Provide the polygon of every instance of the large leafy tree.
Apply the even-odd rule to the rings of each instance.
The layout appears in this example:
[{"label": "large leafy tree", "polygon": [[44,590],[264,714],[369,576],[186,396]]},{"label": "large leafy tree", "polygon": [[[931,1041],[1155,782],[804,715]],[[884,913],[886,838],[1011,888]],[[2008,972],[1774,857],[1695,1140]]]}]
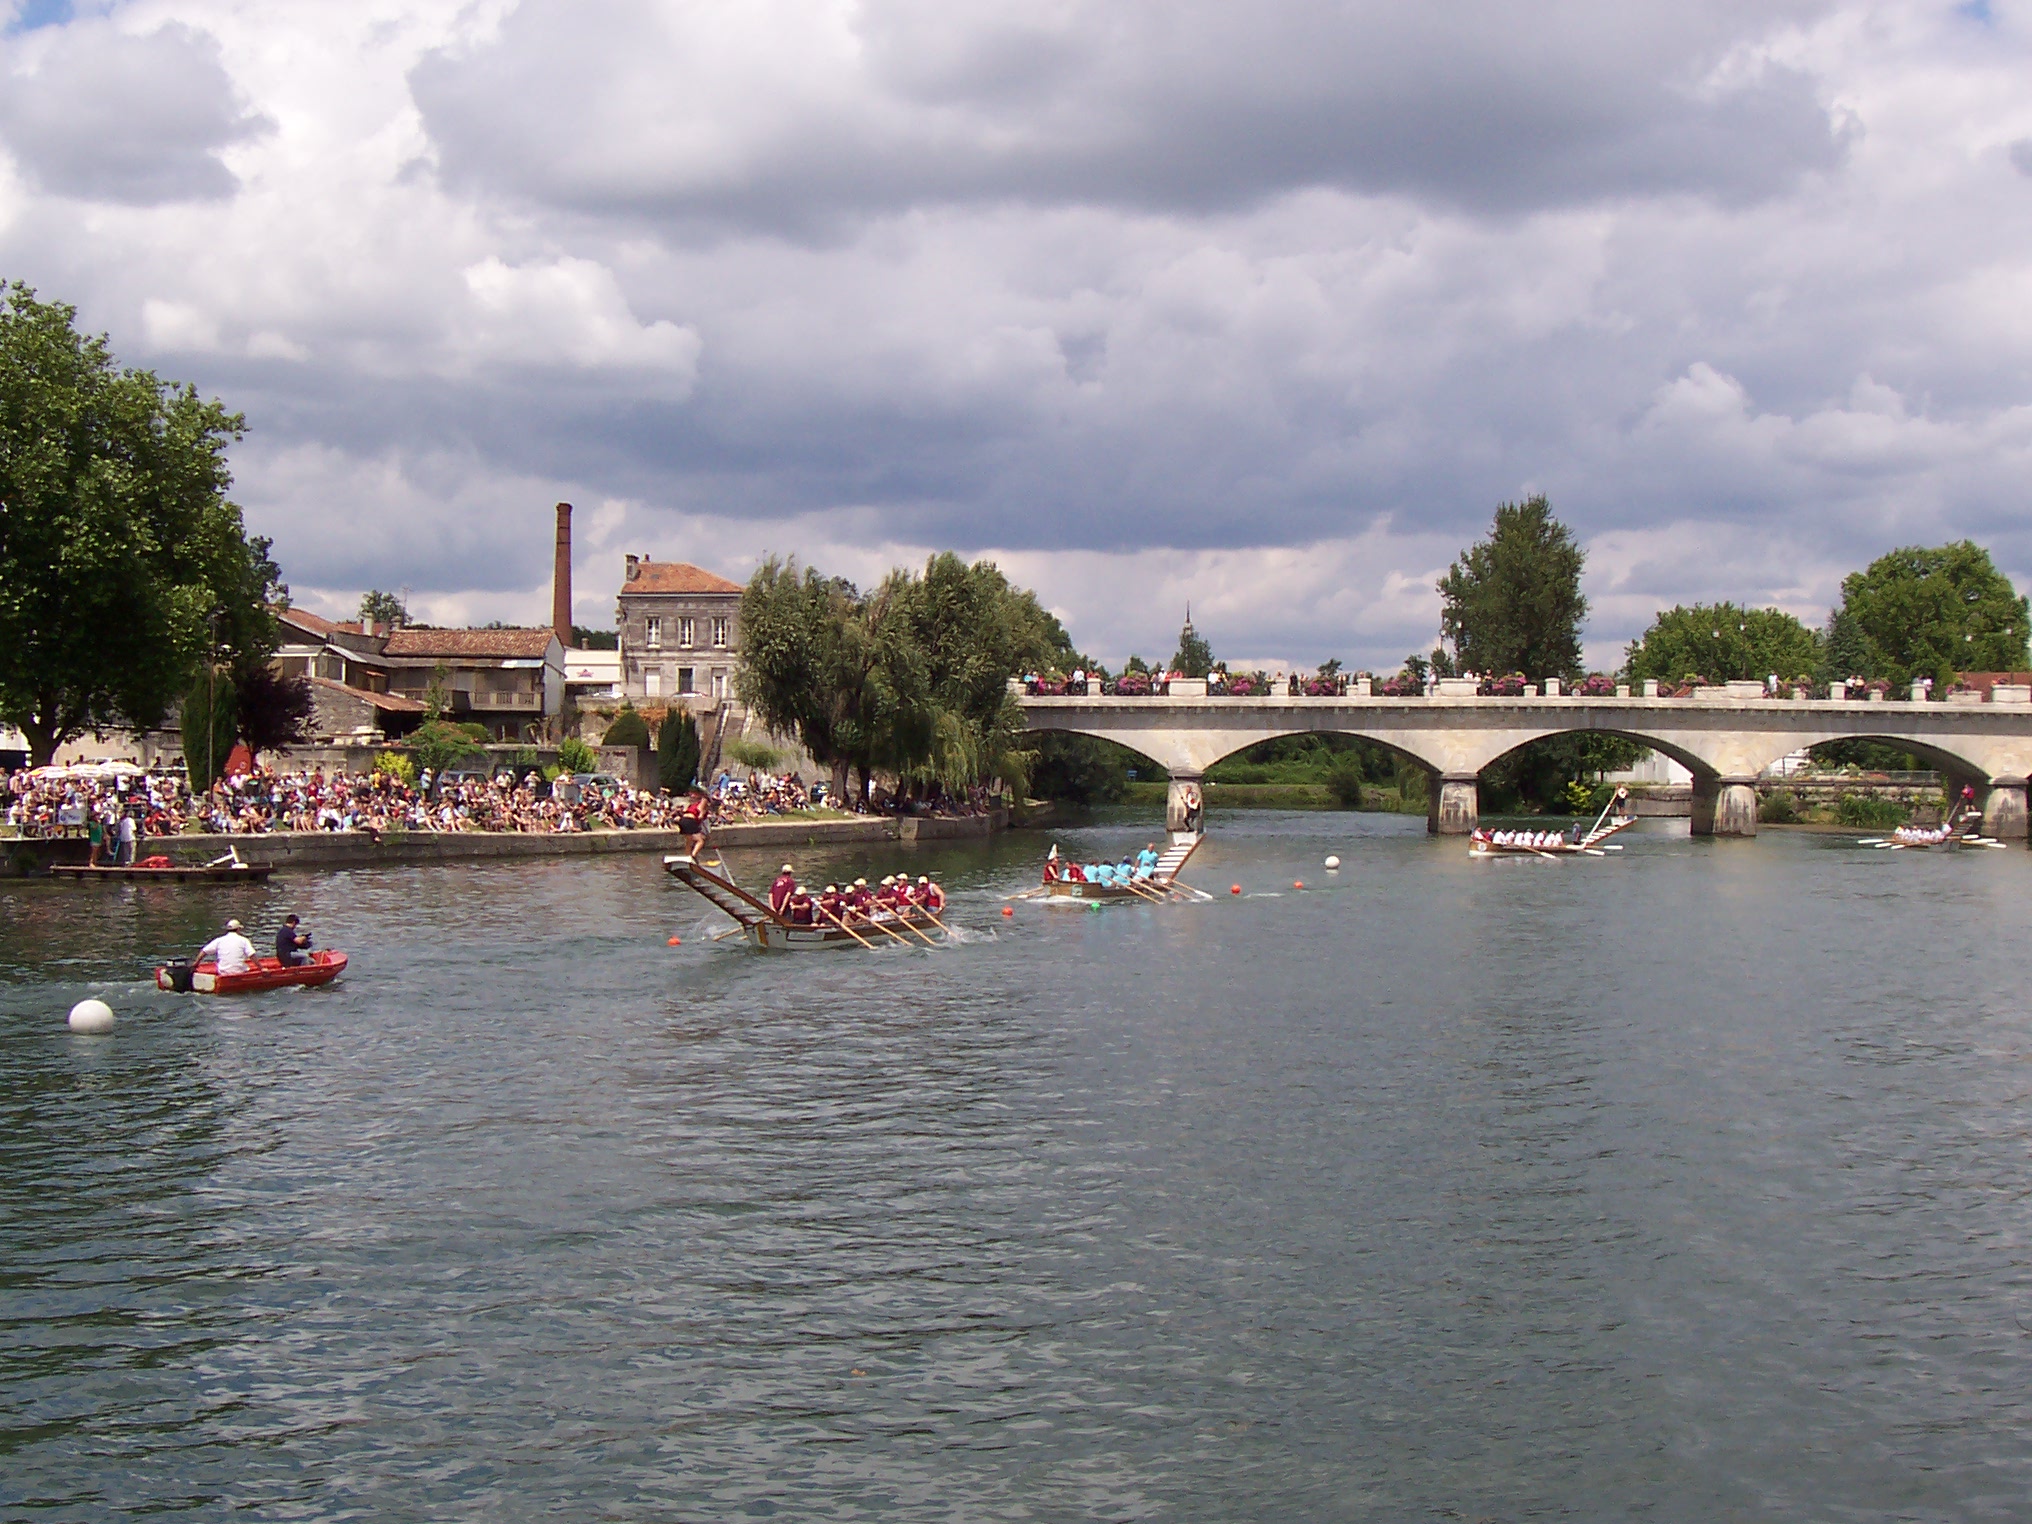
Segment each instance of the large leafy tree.
[{"label": "large leafy tree", "polygon": [[359,612],[361,619],[388,628],[400,628],[410,623],[410,616],[405,604],[397,594],[378,589],[372,589],[362,596]]},{"label": "large leafy tree", "polygon": [[1520,503],[1499,504],[1489,536],[1464,551],[1437,585],[1443,600],[1441,626],[1443,639],[1451,645],[1454,664],[1462,671],[1502,674],[1519,671],[1533,678],[1578,676],[1581,664],[1580,632],[1589,606],[1579,587],[1586,554],[1563,524],[1553,517],[1548,500],[1540,494]]},{"label": "large leafy tree", "polygon": [[2026,668],[2028,649],[2028,601],[1994,565],[1986,549],[1966,540],[1934,548],[1900,548],[1843,579],[1842,599],[1831,620],[1831,636],[1841,635],[1842,652],[1862,670],[1835,674],[1886,679],[1898,686],[1927,675],[1944,684],[1961,671],[2018,671]]},{"label": "large leafy tree", "polygon": [[1775,608],[1748,609],[1726,602],[1712,605],[1677,606],[1659,614],[1644,635],[1628,648],[1628,669],[1632,681],[1651,679],[1678,682],[1690,675],[1700,675],[1713,682],[1762,678],[1774,673],[1785,679],[1818,673],[1822,659],[1822,638],[1791,615]]},{"label": "large leafy tree", "polygon": [[770,729],[797,735],[805,750],[832,771],[836,793],[844,795],[850,769],[865,782],[876,770],[894,774],[907,786],[960,787],[998,775],[1020,785],[1033,755],[1019,747],[1023,719],[1007,693],[1007,679],[1028,665],[1078,660],[1063,629],[1028,592],[1014,588],[996,567],[943,554],[929,560],[922,576],[894,570],[872,592],[772,558],[759,569],[744,592],[741,614],[744,650],[738,690]]},{"label": "large leafy tree", "polygon": [[228,500],[227,446],[244,434],[244,419],[147,371],[118,368],[105,338],[80,334],[72,306],[39,301],[31,287],[17,283],[0,290],[0,717],[22,729],[36,762],[45,764],[61,744],[89,730],[159,724],[205,660],[224,659],[238,672],[268,659],[278,639],[271,606],[286,596],[265,540],[247,538],[238,508]]},{"label": "large leafy tree", "polygon": [[279,674],[270,663],[246,665],[234,675],[234,713],[238,739],[246,743],[251,756],[300,744],[310,739],[315,713],[314,693],[308,677]]}]

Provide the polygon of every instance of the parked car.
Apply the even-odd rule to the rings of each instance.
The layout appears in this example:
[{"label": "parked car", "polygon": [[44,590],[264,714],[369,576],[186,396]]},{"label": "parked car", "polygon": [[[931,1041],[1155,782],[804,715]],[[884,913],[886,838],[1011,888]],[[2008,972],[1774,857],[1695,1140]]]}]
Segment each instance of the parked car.
[{"label": "parked car", "polygon": [[622,781],[615,775],[598,772],[561,775],[552,785],[552,797],[563,803],[576,804],[586,797],[588,791],[595,795],[610,795],[622,788]]}]

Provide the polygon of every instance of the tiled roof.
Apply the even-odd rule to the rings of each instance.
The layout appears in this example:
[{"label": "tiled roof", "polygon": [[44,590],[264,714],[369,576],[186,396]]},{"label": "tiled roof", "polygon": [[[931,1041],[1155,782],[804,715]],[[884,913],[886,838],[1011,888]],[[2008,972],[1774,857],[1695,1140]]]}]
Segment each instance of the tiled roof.
[{"label": "tiled roof", "polygon": [[446,629],[407,627],[390,634],[384,653],[390,657],[492,658],[496,659],[539,658],[544,656],[555,634],[550,628]]},{"label": "tiled roof", "polygon": [[645,593],[670,594],[740,594],[743,590],[741,585],[691,564],[678,562],[662,563],[644,560],[634,564],[635,576],[624,580],[620,590],[623,595]]},{"label": "tiled roof", "polygon": [[314,686],[334,691],[348,696],[369,700],[376,709],[394,713],[424,713],[428,707],[422,702],[392,693],[379,693],[355,688],[328,678],[312,677],[310,680]]},{"label": "tiled roof", "polygon": [[305,610],[292,607],[276,611],[277,617],[320,636],[326,636],[337,633],[359,634],[363,632],[359,621],[335,622]]}]

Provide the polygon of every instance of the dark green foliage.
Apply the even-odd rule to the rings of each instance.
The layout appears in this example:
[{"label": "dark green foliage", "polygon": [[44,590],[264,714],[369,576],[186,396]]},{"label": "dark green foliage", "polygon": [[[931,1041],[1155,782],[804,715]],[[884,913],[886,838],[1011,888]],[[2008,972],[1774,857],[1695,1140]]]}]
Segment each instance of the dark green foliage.
[{"label": "dark green foliage", "polygon": [[1587,782],[1600,772],[1617,771],[1633,765],[1647,748],[1624,737],[1597,732],[1582,732],[1544,738],[1519,748],[1484,769],[1480,777],[1481,806],[1485,813],[1502,813],[1522,808],[1558,812],[1566,808],[1566,784],[1576,780]]},{"label": "dark green foliage", "polygon": [[1059,622],[988,562],[969,564],[948,553],[932,557],[921,576],[894,571],[872,593],[771,558],[757,571],[744,592],[741,613],[744,649],[738,689],[769,730],[796,735],[809,755],[833,770],[835,790],[843,793],[849,768],[866,778],[877,768],[898,774],[908,786],[956,789],[999,776],[1021,790],[1036,754],[1019,748],[1022,720],[1005,684],[1024,667],[1060,668],[1081,662]]},{"label": "dark green foliage", "polygon": [[487,733],[484,726],[471,722],[459,724],[441,719],[427,720],[404,740],[419,766],[438,774],[468,758],[485,755],[484,745]]},{"label": "dark green foliage", "polygon": [[1758,808],[1758,818],[1761,823],[1779,825],[1798,823],[1801,818],[1798,796],[1793,790],[1779,788],[1761,795]]},{"label": "dark green foliage", "polygon": [[1629,646],[1627,668],[1631,683],[1652,679],[1676,683],[1697,672],[1712,682],[1763,679],[1774,672],[1786,682],[1819,672],[1823,661],[1821,638],[1792,615],[1776,609],[1746,609],[1728,602],[1712,605],[1677,606],[1659,614],[1641,639]]},{"label": "dark green foliage", "polygon": [[1588,605],[1579,588],[1586,555],[1566,527],[1552,516],[1547,499],[1539,494],[1520,504],[1499,504],[1489,537],[1464,551],[1437,585],[1443,600],[1441,630],[1459,670],[1493,674],[1521,672],[1533,679],[1577,676],[1581,667],[1580,633]]},{"label": "dark green foliage", "polygon": [[310,739],[315,711],[313,692],[308,677],[282,675],[266,663],[241,670],[233,677],[237,738],[245,742],[254,756],[300,744]]},{"label": "dark green foliage", "polygon": [[674,706],[666,715],[658,734],[658,773],[660,787],[669,792],[678,793],[690,788],[696,778],[700,759],[700,739],[696,723],[689,710]]},{"label": "dark green foliage", "polygon": [[618,631],[590,629],[585,627],[572,626],[573,646],[582,650],[618,650]]},{"label": "dark green foliage", "polygon": [[399,595],[374,588],[362,596],[359,611],[360,619],[388,628],[400,628],[410,624],[410,615]]},{"label": "dark green foliage", "polygon": [[609,747],[626,747],[647,748],[650,744],[650,736],[646,721],[631,703],[625,703],[603,737],[602,744]]},{"label": "dark green foliage", "polygon": [[560,741],[558,749],[558,763],[565,773],[586,773],[596,771],[598,764],[597,752],[579,736],[566,736]]},{"label": "dark green foliage", "polygon": [[1139,782],[1162,780],[1166,775],[1162,768],[1139,754],[1106,740],[1063,732],[1045,732],[1032,736],[1038,754],[1030,779],[1030,791],[1034,797],[1086,805],[1118,802],[1126,796],[1129,770],[1135,770]]},{"label": "dark green foliage", "polygon": [[1895,801],[1866,795],[1844,794],[1836,801],[1835,812],[1837,821],[1844,826],[1868,829],[1888,829],[1904,823],[1909,819],[1910,809]]},{"label": "dark green foliage", "polygon": [[1885,743],[1863,740],[1842,740],[1814,746],[1809,753],[1811,760],[1822,768],[1839,768],[1851,766],[1870,772],[1920,771],[1929,769],[1929,765],[1912,754]]},{"label": "dark green foliage", "polygon": [[1829,642],[1856,663],[1851,671],[1835,671],[1832,675],[1887,679],[1896,689],[1928,675],[1943,687],[1960,671],[2024,671],[2028,661],[2029,603],[1995,567],[1987,551],[1968,540],[1934,548],[1904,548],[1891,552],[1843,580],[1842,601],[1832,618]]},{"label": "dark green foliage", "polygon": [[73,307],[38,301],[31,288],[18,283],[0,289],[0,718],[25,732],[34,761],[45,764],[59,745],[89,729],[155,725],[178,703],[200,663],[222,656],[238,671],[266,661],[278,637],[270,606],[287,598],[265,540],[247,538],[239,510],[228,499],[227,446],[243,435],[244,419],[144,370],[118,370],[104,337],[87,338],[76,331]]},{"label": "dark green foliage", "polygon": [[[180,706],[182,745],[190,787],[195,791],[207,790],[224,770],[237,734],[234,684],[230,672],[208,668],[191,681]],[[212,722],[205,724],[208,709]]]},{"label": "dark green foliage", "polygon": [[1352,752],[1342,752],[1335,757],[1327,773],[1326,787],[1337,804],[1343,809],[1360,809],[1363,803],[1364,774],[1359,758]]}]

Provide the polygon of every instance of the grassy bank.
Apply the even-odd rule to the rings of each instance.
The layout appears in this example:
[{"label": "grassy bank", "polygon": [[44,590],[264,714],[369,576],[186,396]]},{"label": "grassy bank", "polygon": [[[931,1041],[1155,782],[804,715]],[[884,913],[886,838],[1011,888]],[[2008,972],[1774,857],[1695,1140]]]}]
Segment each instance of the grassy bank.
[{"label": "grassy bank", "polygon": [[[1204,786],[1204,796],[1209,810],[1242,809],[1335,810],[1341,808],[1324,784],[1288,783],[1215,783]],[[1406,806],[1394,789],[1364,785],[1361,810],[1424,815],[1427,805],[1421,800]],[[1127,785],[1126,803],[1161,808],[1167,800],[1169,784],[1162,782],[1138,782]]]}]

